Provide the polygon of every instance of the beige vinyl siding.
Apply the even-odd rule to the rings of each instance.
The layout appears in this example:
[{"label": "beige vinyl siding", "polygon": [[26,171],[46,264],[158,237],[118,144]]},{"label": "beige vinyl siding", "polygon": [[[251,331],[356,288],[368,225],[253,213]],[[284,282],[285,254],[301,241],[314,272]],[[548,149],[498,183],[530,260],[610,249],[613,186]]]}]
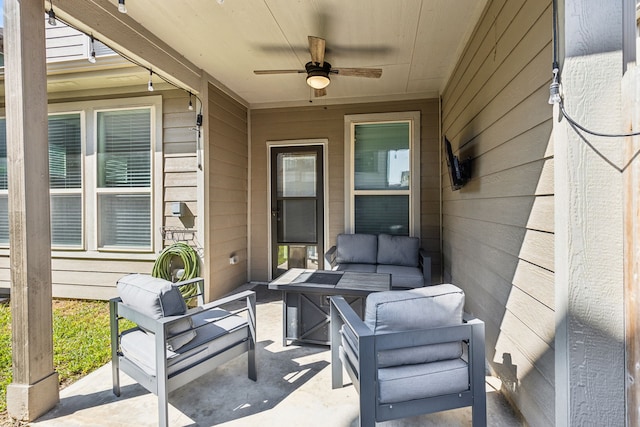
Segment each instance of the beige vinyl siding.
[{"label": "beige vinyl siding", "polygon": [[[208,154],[208,189],[208,206],[205,210],[209,223],[208,250],[205,255],[209,263],[209,298],[213,298],[226,294],[238,286],[247,282],[247,261],[248,257],[247,242],[248,188],[248,109],[214,86],[210,84],[208,98],[209,141]],[[238,257],[238,263],[232,266],[228,259],[234,255]]]},{"label": "beige vinyl siding", "polygon": [[[188,111],[189,96],[182,91],[172,91],[163,94],[163,147],[164,161],[163,170],[164,185],[163,206],[164,226],[170,229],[182,229],[195,230],[197,222],[197,157],[196,153],[197,141],[197,134],[195,130],[197,110]],[[180,202],[184,204],[182,217],[173,217],[170,205],[175,202]],[[189,239],[194,235],[188,233],[181,237],[177,232],[175,238],[179,239],[183,238],[188,239],[187,243],[198,246],[203,243]],[[173,240],[165,240],[165,246],[171,244]],[[191,101],[196,107],[196,100],[194,96]]]},{"label": "beige vinyl siding", "polygon": [[552,124],[552,108],[547,104],[551,62],[551,1],[495,0],[489,2],[442,96],[442,128],[460,159],[472,158],[472,180],[459,191],[451,191],[446,163],[443,161],[443,243],[444,279],[464,288],[466,295],[466,309],[485,321],[487,356],[491,369],[503,380],[503,389],[531,426],[546,426],[554,424],[554,340],[555,336],[554,289],[554,210]]},{"label": "beige vinyl siding", "polygon": [[54,27],[46,24],[46,54],[48,62],[87,58],[89,50],[89,38],[85,35],[70,27],[60,23]]},{"label": "beige vinyl siding", "polygon": [[328,225],[329,247],[334,244],[338,233],[344,232],[345,199],[344,130],[344,115],[356,114],[419,111],[421,119],[421,227],[422,247],[432,255],[434,282],[440,281],[440,192],[438,100],[434,99],[408,101],[318,106],[289,108],[257,109],[251,111],[251,228],[250,243],[251,251],[250,280],[255,281],[267,281],[270,269],[268,256],[270,245],[268,238],[269,217],[267,141],[311,139],[328,139]]},{"label": "beige vinyl siding", "polygon": [[[73,60],[79,60],[88,58],[90,51],[90,37],[70,27],[58,20],[56,26],[51,26],[47,23],[45,24],[46,40],[46,57],[48,63]],[[105,55],[115,55],[115,52],[99,41],[95,40],[94,47],[97,58]]]},{"label": "beige vinyl siding", "polygon": [[[181,90],[158,92],[162,95],[163,127],[163,165],[164,194],[155,195],[164,198],[164,224],[158,224],[154,233],[160,238],[159,228],[163,225],[181,228],[194,228],[197,210],[196,197],[196,169],[195,132],[191,130],[195,124],[195,111],[188,111],[188,96]],[[53,297],[93,299],[107,299],[116,296],[116,280],[129,273],[151,273],[157,253],[97,253],[78,251],[54,251],[52,255]],[[10,287],[10,270],[8,254],[0,256],[0,290],[8,291]],[[182,219],[171,216],[170,205],[172,201],[184,201],[187,207],[187,213]],[[84,233],[92,233],[95,231],[91,228]],[[173,241],[164,241],[165,246]],[[146,96],[146,91],[140,94]]]}]

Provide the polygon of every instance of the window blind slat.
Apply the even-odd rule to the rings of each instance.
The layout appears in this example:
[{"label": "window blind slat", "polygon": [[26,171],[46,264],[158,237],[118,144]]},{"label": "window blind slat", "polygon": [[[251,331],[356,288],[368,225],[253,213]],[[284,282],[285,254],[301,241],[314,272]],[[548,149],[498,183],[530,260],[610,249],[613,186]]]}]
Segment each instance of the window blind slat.
[{"label": "window blind slat", "polygon": [[81,188],[82,180],[82,160],[81,137],[81,121],[80,114],[70,114],[50,116],[48,122],[49,161],[50,181],[50,188],[55,189],[60,189]]},{"label": "window blind slat", "polygon": [[99,198],[100,226],[100,247],[122,247],[149,248],[151,239],[151,203],[149,195],[105,194],[100,194]]},{"label": "window blind slat", "polygon": [[354,205],[355,231],[359,233],[409,235],[409,195],[390,195],[393,190],[409,190],[411,173],[410,126],[409,122],[390,122],[388,123],[376,123],[356,124],[354,130],[354,156],[353,160],[354,190],[368,190],[377,194],[369,195],[354,195]]},{"label": "window blind slat", "polygon": [[127,187],[131,188],[149,187],[151,181],[150,160],[151,131],[150,127],[151,121],[150,109],[110,111],[98,112],[98,188],[109,188]]},{"label": "window blind slat", "polygon": [[82,246],[82,199],[81,195],[51,195],[51,238],[53,247],[78,247]]}]

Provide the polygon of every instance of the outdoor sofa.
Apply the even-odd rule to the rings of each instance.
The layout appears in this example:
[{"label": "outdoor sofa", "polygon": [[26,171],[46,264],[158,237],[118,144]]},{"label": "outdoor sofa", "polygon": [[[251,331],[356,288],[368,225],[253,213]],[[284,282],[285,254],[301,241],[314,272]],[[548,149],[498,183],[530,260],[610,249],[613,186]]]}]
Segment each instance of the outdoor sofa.
[{"label": "outdoor sofa", "polygon": [[384,234],[377,235],[359,233],[355,234],[337,234],[336,245],[331,247],[325,254],[325,267],[333,270],[378,273],[386,273],[391,275],[391,282],[392,288],[408,289],[431,285],[431,259],[420,247],[420,241],[417,237],[399,236]]}]

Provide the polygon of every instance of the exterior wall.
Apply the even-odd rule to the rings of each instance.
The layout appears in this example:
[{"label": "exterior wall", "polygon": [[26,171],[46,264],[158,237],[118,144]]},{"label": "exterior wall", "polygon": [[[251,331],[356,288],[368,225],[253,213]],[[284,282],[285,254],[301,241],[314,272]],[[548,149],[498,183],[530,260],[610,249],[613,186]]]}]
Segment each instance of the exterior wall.
[{"label": "exterior wall", "polygon": [[[206,174],[208,174],[208,203],[206,211],[209,232],[206,259],[209,263],[209,291],[208,298],[212,299],[230,292],[238,286],[247,282],[247,270],[248,254],[247,245],[248,185],[248,109],[214,86],[209,84],[208,104],[209,142]],[[233,256],[238,256],[238,263],[232,266],[228,260]]]},{"label": "exterior wall", "polygon": [[[90,38],[86,35],[58,21],[56,26],[52,26],[45,22],[46,46],[46,55],[48,63],[78,59],[87,59],[90,52]],[[94,47],[97,57],[104,55],[115,55],[115,52],[107,47],[99,41],[94,41]]]},{"label": "exterior wall", "polygon": [[[625,236],[625,192],[638,192],[637,181],[625,191],[624,180],[638,161],[632,153],[633,143],[631,138],[603,138],[573,130],[568,119],[554,120],[556,209],[555,216],[556,231],[555,243],[557,328],[556,335],[556,425],[639,425],[632,420],[639,415],[634,402],[625,402],[625,385],[630,389],[638,389],[633,377],[638,371],[638,361],[625,354],[625,334],[631,342],[639,340],[632,328],[625,330],[625,316],[632,316],[637,307],[638,300],[627,301],[632,311],[625,313],[625,298],[633,298],[633,293],[625,296],[624,263],[637,264],[638,258],[625,258],[624,248]],[[568,116],[587,129],[610,134],[621,134],[631,130],[630,116],[623,106],[637,104],[637,92],[622,93],[623,87],[624,64],[634,67],[633,61],[624,55],[625,47],[634,47],[633,35],[625,41],[621,29],[636,23],[635,1],[601,3],[588,0],[563,0],[559,14],[560,48],[564,55],[561,67],[564,106]],[[628,285],[632,290],[639,283],[636,276]],[[631,216],[637,218],[637,209]],[[624,369],[626,360],[630,369]]]},{"label": "exterior wall", "polygon": [[451,191],[446,165],[443,161],[443,243],[444,279],[463,288],[466,294],[466,309],[486,322],[486,342],[487,358],[491,368],[503,381],[503,390],[532,427],[554,425],[554,347],[555,327],[554,276],[554,199],[552,125],[552,108],[547,104],[551,71],[551,1],[518,0],[514,1],[494,0],[489,2],[442,96],[443,133],[451,142],[460,159],[472,158],[472,180],[459,191]]},{"label": "exterior wall", "polygon": [[[155,231],[155,239],[161,239],[161,234],[159,229],[161,225],[183,228],[192,228],[195,223],[196,203],[196,155],[195,132],[191,131],[195,123],[195,113],[187,110],[188,96],[183,91],[174,90],[155,93],[162,95],[163,127],[163,167],[164,194],[154,194],[164,199],[164,224],[158,224]],[[157,254],[153,253],[102,252],[96,253],[80,251],[52,251],[52,272],[53,296],[65,298],[106,299],[116,296],[115,282],[124,275],[131,273],[150,273]],[[0,249],[0,292],[8,292],[10,287],[10,270],[8,249]],[[170,216],[170,205],[172,201],[184,201],[187,207],[187,215],[181,219]],[[66,97],[58,102],[69,102],[89,99],[75,95]],[[148,92],[144,91],[137,94],[126,94],[121,97],[147,96]],[[165,240],[164,245],[171,244],[173,240]],[[92,233],[93,229],[88,229],[85,233]]]},{"label": "exterior wall", "polygon": [[439,123],[438,100],[434,99],[380,103],[265,109],[251,110],[251,192],[250,196],[251,212],[251,230],[249,243],[251,251],[250,281],[267,281],[269,276],[269,209],[268,190],[269,182],[267,141],[328,138],[328,229],[329,240],[327,247],[335,244],[336,235],[344,231],[345,200],[344,131],[344,115],[357,114],[411,111],[421,111],[421,225],[422,247],[432,255],[434,282],[440,281],[440,228]]}]

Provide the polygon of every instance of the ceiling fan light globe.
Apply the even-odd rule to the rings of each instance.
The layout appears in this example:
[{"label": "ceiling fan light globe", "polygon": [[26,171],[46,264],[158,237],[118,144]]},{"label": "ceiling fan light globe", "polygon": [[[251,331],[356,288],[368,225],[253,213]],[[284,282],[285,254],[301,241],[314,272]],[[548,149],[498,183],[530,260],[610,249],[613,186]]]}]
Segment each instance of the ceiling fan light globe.
[{"label": "ceiling fan light globe", "polygon": [[324,75],[309,75],[307,78],[307,84],[311,87],[315,89],[323,89],[327,87],[329,85],[330,81],[329,77]]}]

